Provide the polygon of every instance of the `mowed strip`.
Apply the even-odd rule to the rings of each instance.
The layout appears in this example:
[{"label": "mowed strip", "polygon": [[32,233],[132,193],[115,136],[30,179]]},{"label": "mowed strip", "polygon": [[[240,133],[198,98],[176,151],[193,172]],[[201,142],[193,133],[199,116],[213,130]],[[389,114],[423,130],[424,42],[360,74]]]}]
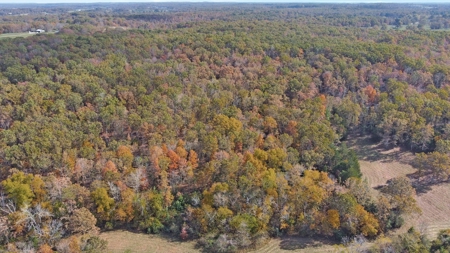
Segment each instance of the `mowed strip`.
[{"label": "mowed strip", "polygon": [[367,180],[370,187],[375,187],[385,185],[387,181],[393,178],[404,176],[415,172],[415,170],[412,166],[395,161],[391,162],[374,161],[370,162],[368,161],[360,160],[360,166],[362,174],[363,174],[363,178]]},{"label": "mowed strip", "polygon": [[430,190],[423,194],[420,194],[417,198],[417,202],[423,213],[417,220],[417,227],[423,227],[427,234],[431,238],[435,238],[439,232],[441,230],[450,228],[450,184],[442,184],[440,185],[432,186],[431,190]]}]

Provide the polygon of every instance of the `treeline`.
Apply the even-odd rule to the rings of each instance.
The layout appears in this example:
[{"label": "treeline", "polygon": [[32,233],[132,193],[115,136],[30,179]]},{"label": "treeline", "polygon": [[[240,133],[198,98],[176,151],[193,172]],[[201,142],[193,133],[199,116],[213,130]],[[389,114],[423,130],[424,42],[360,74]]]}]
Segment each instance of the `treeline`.
[{"label": "treeline", "polygon": [[449,29],[450,25],[449,6],[444,4],[420,4],[414,5],[392,4],[288,4],[256,4],[205,3],[199,4],[187,3],[92,3],[90,4],[59,4],[20,5],[8,4],[2,5],[0,12],[0,33],[11,33],[26,32],[32,29],[59,30],[63,27],[81,26],[82,34],[90,34],[110,28],[123,27],[121,28],[164,29],[182,27],[190,23],[210,21],[223,21],[256,20],[277,21],[281,20],[305,24],[325,25],[333,27],[363,28],[381,30],[395,29],[422,30]]},{"label": "treeline", "polygon": [[232,251],[257,245],[268,237],[289,233],[330,236],[339,239],[361,235],[372,238],[402,225],[404,214],[419,213],[414,198],[415,192],[407,178],[390,180],[376,199],[371,195],[367,183],[362,180],[356,153],[340,143],[352,132],[370,134],[388,147],[400,145],[415,151],[448,153],[449,73],[447,50],[450,37],[446,32],[386,31],[289,22],[271,14],[266,20],[204,21],[178,23],[177,28],[98,32],[92,33],[81,25],[68,27],[61,34],[0,41],[0,150],[2,198],[0,202],[0,238],[9,252],[32,250],[43,252],[97,252],[106,246],[96,235],[99,229],[127,228],[150,233],[169,232],[186,239],[201,238],[199,242],[207,251]]},{"label": "treeline", "polygon": [[357,237],[355,238],[347,244],[349,250],[354,250],[358,252],[376,253],[387,252],[422,252],[426,253],[431,252],[448,252],[450,249],[449,235],[450,231],[447,229],[440,231],[436,239],[431,241],[423,234],[419,231],[411,227],[407,232],[395,236],[387,237],[382,236],[375,240],[372,246],[366,249],[360,246],[358,246],[367,241],[362,237]]}]

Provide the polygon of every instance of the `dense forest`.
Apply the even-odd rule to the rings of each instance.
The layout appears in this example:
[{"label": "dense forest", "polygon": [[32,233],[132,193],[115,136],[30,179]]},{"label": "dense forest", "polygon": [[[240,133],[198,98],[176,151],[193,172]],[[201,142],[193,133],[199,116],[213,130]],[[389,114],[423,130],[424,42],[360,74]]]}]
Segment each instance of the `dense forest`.
[{"label": "dense forest", "polygon": [[[167,233],[183,240],[198,239],[199,247],[208,252],[226,252],[255,247],[269,238],[289,234],[326,236],[340,242],[360,235],[371,240],[403,225],[404,216],[421,212],[415,202],[415,184],[435,184],[449,181],[450,172],[450,31],[450,5],[407,5],[385,4],[347,5],[303,4],[97,4],[80,6],[64,5],[43,5],[38,8],[3,5],[0,14],[0,32],[7,34],[35,29],[58,30],[57,34],[41,34],[25,38],[0,38],[0,181],[0,250],[7,252],[100,252],[106,245],[97,235],[100,230],[125,229],[153,233]],[[391,179],[376,198],[369,194],[369,185],[362,178],[356,153],[345,145],[345,140],[364,134],[388,147],[399,146],[417,153],[415,162],[420,170],[417,181],[404,178]],[[412,229],[398,238],[394,252],[423,252],[450,249],[450,231],[442,231],[437,241],[426,242],[416,230]]]}]

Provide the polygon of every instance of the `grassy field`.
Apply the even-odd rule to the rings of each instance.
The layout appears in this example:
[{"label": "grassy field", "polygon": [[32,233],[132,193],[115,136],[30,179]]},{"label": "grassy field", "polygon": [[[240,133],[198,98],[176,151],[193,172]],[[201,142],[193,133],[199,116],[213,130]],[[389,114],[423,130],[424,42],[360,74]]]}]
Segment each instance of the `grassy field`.
[{"label": "grassy field", "polygon": [[[361,170],[364,178],[366,178],[370,186],[374,188],[378,186],[383,185],[390,179],[395,177],[404,176],[414,173],[416,169],[410,165],[414,157],[411,152],[402,150],[398,148],[387,150],[381,146],[373,143],[369,138],[363,138],[353,138],[348,142],[348,146],[354,149],[357,153],[360,160]],[[422,211],[422,215],[415,215],[407,218],[403,227],[396,233],[405,232],[409,227],[413,226],[427,234],[430,239],[434,239],[439,231],[446,228],[450,228],[450,194],[450,184],[435,185],[424,191],[418,192],[416,197],[417,203]],[[375,196],[378,192],[374,190]]]},{"label": "grassy field", "polygon": [[[12,38],[24,38],[36,35],[34,33],[30,33],[26,32],[24,33],[10,33],[0,34],[0,41],[1,39]],[[43,35],[48,34],[54,34],[57,32],[52,31],[50,32],[43,33]]]},{"label": "grassy field", "polygon": [[[118,230],[102,233],[100,237],[108,241],[107,253],[195,253],[202,252],[195,247],[196,241],[191,241],[185,242],[175,241],[170,238],[166,238],[162,236],[144,234]],[[341,252],[345,249],[341,246],[333,245],[328,240],[319,240],[308,238],[304,238],[293,236],[287,236],[282,238],[271,239],[263,247],[247,252],[256,253],[310,253],[328,252],[330,253]]]},{"label": "grassy field", "polygon": [[382,145],[374,143],[368,138],[362,137],[355,137],[347,142],[348,146],[356,151],[358,156],[363,177],[368,181],[369,185],[374,188],[381,185],[384,185],[388,180],[396,177],[405,176],[416,171],[410,164],[414,157],[412,153],[406,151],[402,151],[399,147],[388,150],[386,150]]},{"label": "grassy field", "polygon": [[21,38],[29,37],[34,35],[36,34],[31,34],[27,32],[25,33],[12,33],[0,34],[0,39],[11,38],[23,37]]},{"label": "grassy field", "polygon": [[412,224],[419,228],[424,230],[430,238],[435,238],[440,230],[450,228],[450,184],[440,184],[442,185],[433,186],[430,190],[423,194],[419,194],[417,198],[417,202],[423,213],[417,220],[413,220]]},{"label": "grassy field", "polygon": [[100,237],[108,241],[108,253],[188,253],[201,252],[195,248],[195,242],[191,241],[189,242],[185,242],[173,241],[167,238],[161,236],[130,232],[118,230],[119,231],[114,231],[102,233]]}]

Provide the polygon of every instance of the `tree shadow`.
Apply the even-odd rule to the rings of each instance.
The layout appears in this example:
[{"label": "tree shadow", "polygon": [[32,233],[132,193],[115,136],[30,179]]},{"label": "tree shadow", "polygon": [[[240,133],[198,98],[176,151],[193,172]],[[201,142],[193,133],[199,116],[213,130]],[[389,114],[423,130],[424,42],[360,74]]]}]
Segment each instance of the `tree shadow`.
[{"label": "tree shadow", "polygon": [[131,233],[133,234],[144,235],[151,237],[158,237],[163,239],[168,242],[175,242],[180,243],[187,242],[189,241],[199,239],[197,238],[191,238],[186,240],[182,240],[178,235],[178,233],[172,233],[164,231],[162,231],[159,233],[146,233],[145,231],[131,227],[129,223],[128,223],[121,225],[116,225],[111,231],[110,229],[106,230],[102,230],[102,232],[113,231],[121,231]]},{"label": "tree shadow", "polygon": [[289,236],[285,236],[280,239],[282,240],[280,243],[280,248],[284,250],[295,250],[309,248],[317,248],[326,245],[332,245],[340,243],[331,239],[320,237],[311,237]]},{"label": "tree shadow", "polygon": [[[432,190],[432,186],[438,185],[445,182],[441,181],[437,181],[432,177],[429,175],[419,175],[419,171],[415,171],[417,172],[407,174],[406,177],[410,180],[411,184],[411,186],[415,189],[416,193],[416,195],[420,195],[425,194],[429,191]],[[378,185],[372,188],[376,190],[381,190],[382,188],[386,186],[387,185]]]},{"label": "tree shadow", "polygon": [[357,154],[359,159],[364,161],[373,162],[389,163],[390,162],[396,161],[409,164],[403,156],[408,150],[402,147],[387,147],[381,143],[368,136],[353,135],[346,141],[348,147],[354,150]]},{"label": "tree shadow", "polygon": [[416,195],[421,195],[426,193],[431,190],[432,190],[432,186],[437,186],[442,184],[446,184],[450,183],[450,179],[446,180],[439,179],[433,176],[431,172],[427,172],[426,174],[420,174],[417,170],[416,172],[408,174],[407,176],[411,181],[412,186],[416,191]]},{"label": "tree shadow", "polygon": [[169,242],[178,242],[180,243],[188,241],[189,240],[182,240],[177,234],[165,232],[157,235],[159,236],[165,240]]},{"label": "tree shadow", "polygon": [[429,191],[432,190],[431,186],[437,185],[435,184],[417,184],[413,182],[412,185],[415,190],[416,190],[416,194],[419,195],[425,194]]}]

